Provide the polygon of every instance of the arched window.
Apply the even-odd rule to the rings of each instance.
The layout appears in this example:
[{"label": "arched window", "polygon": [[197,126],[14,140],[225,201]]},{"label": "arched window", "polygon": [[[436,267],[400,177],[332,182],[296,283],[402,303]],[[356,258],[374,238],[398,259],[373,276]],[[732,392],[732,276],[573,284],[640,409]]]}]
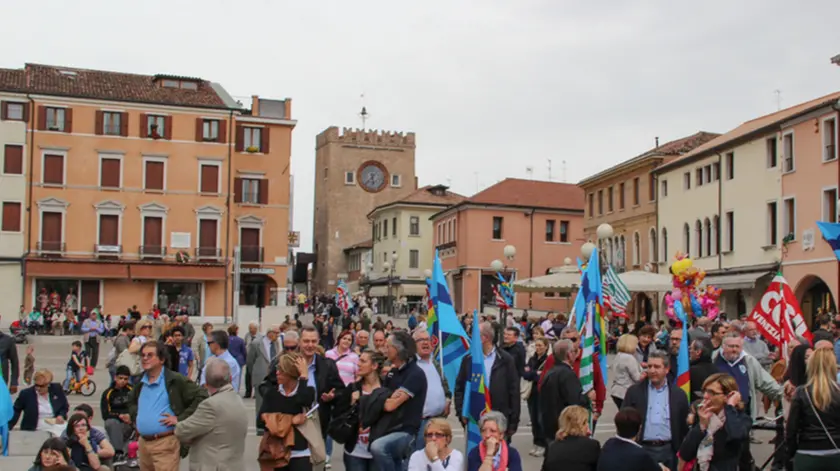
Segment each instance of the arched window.
[{"label": "arched window", "polygon": [[663,227],[662,230],[661,238],[662,254],[661,261],[667,264],[669,262],[668,243],[668,238],[667,229]]},{"label": "arched window", "polygon": [[641,257],[640,250],[640,236],[638,232],[635,231],[633,241],[633,266],[639,266],[640,264]]},{"label": "arched window", "polygon": [[720,226],[720,221],[719,216],[715,215],[713,219],[713,223],[714,243],[714,254],[716,255],[720,254],[721,233]]},{"label": "arched window", "polygon": [[695,235],[696,239],[695,244],[696,248],[695,255],[696,258],[703,258],[703,235],[702,224],[700,220],[697,220],[695,224]]},{"label": "arched window", "polygon": [[658,262],[658,255],[657,234],[655,228],[651,228],[649,232],[649,260],[652,264]]},{"label": "arched window", "polygon": [[704,227],[705,235],[704,233],[705,241],[705,246],[706,246],[705,250],[706,256],[710,256],[713,254],[712,249],[712,239],[713,241],[711,223],[707,217],[704,222]]},{"label": "arched window", "polygon": [[626,243],[624,235],[621,235],[619,239],[619,246],[617,249],[617,255],[618,263],[620,267],[626,267]]},{"label": "arched window", "polygon": [[689,254],[691,245],[690,244],[690,228],[688,223],[685,222],[683,232],[683,250],[685,254]]}]

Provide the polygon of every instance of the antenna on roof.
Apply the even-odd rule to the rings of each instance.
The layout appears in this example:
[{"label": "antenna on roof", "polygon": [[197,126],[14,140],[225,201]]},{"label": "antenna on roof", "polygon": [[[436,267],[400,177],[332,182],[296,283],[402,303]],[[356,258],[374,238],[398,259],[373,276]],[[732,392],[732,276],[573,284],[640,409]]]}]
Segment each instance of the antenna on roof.
[{"label": "antenna on roof", "polygon": [[363,92],[360,96],[360,97],[362,101],[362,106],[361,111],[359,114],[360,118],[361,116],[362,124],[362,130],[364,131],[366,128],[366,122],[369,117],[369,113],[367,112],[366,107],[364,104],[364,100],[365,96]]},{"label": "antenna on roof", "polygon": [[562,182],[565,183],[567,182],[567,177],[566,173],[567,169],[566,160],[563,160],[562,163]]},{"label": "antenna on roof", "polygon": [[451,188],[451,185],[452,179],[450,178],[445,179],[447,180],[447,186]]},{"label": "antenna on roof", "polygon": [[551,159],[548,159],[548,181],[552,181],[552,163]]},{"label": "antenna on roof", "polygon": [[655,138],[655,149],[658,149],[659,147],[659,138],[657,135]]},{"label": "antenna on roof", "polygon": [[528,175],[529,180],[533,180],[533,167],[531,166],[526,166],[525,170]]},{"label": "antenna on roof", "polygon": [[778,89],[777,88],[774,92],[776,96],[777,111],[780,111],[782,106],[781,105],[782,99],[781,97],[782,91]]}]

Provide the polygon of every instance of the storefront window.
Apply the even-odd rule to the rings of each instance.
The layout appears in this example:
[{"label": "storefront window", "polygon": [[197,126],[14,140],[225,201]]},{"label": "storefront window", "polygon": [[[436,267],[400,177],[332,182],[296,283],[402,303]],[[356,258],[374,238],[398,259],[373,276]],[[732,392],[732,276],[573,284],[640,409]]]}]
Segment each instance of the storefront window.
[{"label": "storefront window", "polygon": [[[35,284],[36,288],[35,297],[35,306],[44,313],[53,309],[58,310],[63,307],[67,297],[71,290],[78,297],[79,285],[79,280],[43,279],[37,279]],[[74,309],[79,309],[78,301]]]},{"label": "storefront window", "polygon": [[201,316],[201,301],[202,283],[182,282],[158,282],[157,297],[158,308],[163,312],[169,313],[171,315],[180,312],[184,306],[189,316]]}]

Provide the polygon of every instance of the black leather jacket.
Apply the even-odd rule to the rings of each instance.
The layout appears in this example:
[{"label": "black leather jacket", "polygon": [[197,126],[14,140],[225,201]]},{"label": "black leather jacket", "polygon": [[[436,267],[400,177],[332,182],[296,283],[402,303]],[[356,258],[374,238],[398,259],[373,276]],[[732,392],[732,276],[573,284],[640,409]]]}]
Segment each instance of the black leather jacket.
[{"label": "black leather jacket", "polygon": [[800,386],[795,391],[790,410],[786,432],[789,456],[793,457],[798,449],[811,450],[835,450],[832,440],[840,447],[840,393],[835,392],[833,399],[826,410],[819,410],[819,419],[815,413],[816,405],[812,409],[811,402],[813,396],[808,386]]}]

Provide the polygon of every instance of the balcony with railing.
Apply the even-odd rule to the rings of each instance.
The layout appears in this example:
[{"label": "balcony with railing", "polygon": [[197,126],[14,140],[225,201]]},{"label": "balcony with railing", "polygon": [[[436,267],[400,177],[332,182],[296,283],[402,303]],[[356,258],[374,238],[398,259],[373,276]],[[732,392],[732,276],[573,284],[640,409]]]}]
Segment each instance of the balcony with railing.
[{"label": "balcony with railing", "polygon": [[221,257],[221,249],[216,247],[197,247],[195,250],[196,259],[202,261],[218,261]]},{"label": "balcony with railing", "polygon": [[119,258],[122,252],[122,245],[94,244],[94,252],[97,258],[106,259],[114,259]]},{"label": "balcony with railing", "polygon": [[243,191],[242,195],[242,199],[241,203],[250,204],[259,204],[260,202],[259,195],[258,191]]},{"label": "balcony with railing", "polygon": [[139,248],[139,255],[142,260],[159,260],[165,258],[167,254],[167,247],[163,246],[155,245],[140,245]]},{"label": "balcony with railing", "polygon": [[36,245],[36,249],[38,252],[38,254],[44,257],[61,257],[66,251],[66,245],[64,242],[46,241],[39,241]]},{"label": "balcony with railing", "polygon": [[241,262],[260,263],[264,262],[264,248],[259,246],[240,246],[240,256]]}]

